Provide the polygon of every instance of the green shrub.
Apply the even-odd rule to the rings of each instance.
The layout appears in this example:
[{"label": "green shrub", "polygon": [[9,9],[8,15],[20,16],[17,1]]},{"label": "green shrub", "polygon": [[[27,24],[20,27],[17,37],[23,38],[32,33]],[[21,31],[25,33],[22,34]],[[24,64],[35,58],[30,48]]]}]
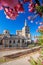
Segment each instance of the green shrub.
[{"label": "green shrub", "polygon": [[32,58],[34,57],[31,57],[29,61],[31,65],[43,65],[43,61],[41,61],[40,56],[37,60],[37,61]]}]

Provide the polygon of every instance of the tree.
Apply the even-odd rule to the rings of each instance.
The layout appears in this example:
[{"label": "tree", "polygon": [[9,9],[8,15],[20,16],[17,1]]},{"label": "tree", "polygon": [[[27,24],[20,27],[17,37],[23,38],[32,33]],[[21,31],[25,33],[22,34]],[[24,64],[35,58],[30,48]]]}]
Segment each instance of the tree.
[{"label": "tree", "polygon": [[40,32],[40,36],[38,36],[38,43],[41,45],[43,45],[43,26],[39,26],[38,29],[39,34]]}]

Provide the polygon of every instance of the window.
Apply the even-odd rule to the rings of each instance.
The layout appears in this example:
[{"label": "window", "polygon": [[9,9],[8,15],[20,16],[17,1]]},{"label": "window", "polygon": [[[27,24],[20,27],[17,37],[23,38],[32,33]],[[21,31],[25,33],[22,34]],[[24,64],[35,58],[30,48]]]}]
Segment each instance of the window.
[{"label": "window", "polygon": [[12,42],[15,43],[15,40]]},{"label": "window", "polygon": [[18,40],[18,43],[20,43],[20,40]]},{"label": "window", "polygon": [[7,31],[6,32],[7,34]]},{"label": "window", "polygon": [[1,39],[0,41],[0,45],[3,45],[3,41]]},{"label": "window", "polygon": [[24,39],[22,39],[22,43],[24,43]]},{"label": "window", "polygon": [[11,40],[8,42],[11,43]]}]

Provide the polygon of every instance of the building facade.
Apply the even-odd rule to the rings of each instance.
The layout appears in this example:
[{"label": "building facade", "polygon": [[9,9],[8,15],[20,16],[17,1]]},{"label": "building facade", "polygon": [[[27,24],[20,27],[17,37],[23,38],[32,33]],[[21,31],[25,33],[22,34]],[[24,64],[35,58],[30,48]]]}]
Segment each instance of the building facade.
[{"label": "building facade", "polygon": [[27,24],[25,19],[25,24],[23,28],[21,29],[23,30],[18,30],[16,31],[16,35],[11,34],[13,35],[11,35],[8,30],[4,30],[2,35],[1,33],[0,35],[0,47],[10,47],[8,48],[13,47],[27,47],[31,42],[31,37],[28,25]]}]

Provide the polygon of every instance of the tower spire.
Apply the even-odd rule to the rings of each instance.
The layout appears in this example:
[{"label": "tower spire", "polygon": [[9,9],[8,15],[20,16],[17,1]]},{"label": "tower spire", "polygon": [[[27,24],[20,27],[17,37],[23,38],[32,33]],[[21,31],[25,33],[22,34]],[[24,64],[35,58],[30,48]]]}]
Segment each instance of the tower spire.
[{"label": "tower spire", "polygon": [[25,18],[25,26],[27,26],[27,20]]}]

